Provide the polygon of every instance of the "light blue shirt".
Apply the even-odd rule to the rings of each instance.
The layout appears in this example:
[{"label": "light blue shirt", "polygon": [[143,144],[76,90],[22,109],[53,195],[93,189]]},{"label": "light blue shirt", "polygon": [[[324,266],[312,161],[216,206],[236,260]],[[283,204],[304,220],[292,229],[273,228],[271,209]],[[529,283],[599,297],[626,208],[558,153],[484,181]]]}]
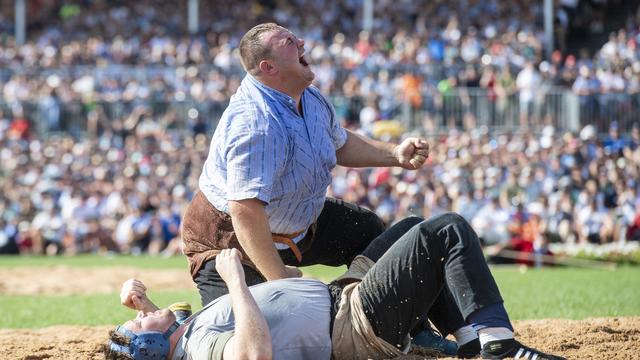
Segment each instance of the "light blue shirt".
[{"label": "light blue shirt", "polygon": [[[250,287],[250,291],[267,322],[272,342],[273,358],[279,360],[329,360],[331,355],[330,320],[330,296],[326,285],[317,280],[302,278],[292,278],[271,281]],[[225,295],[212,301],[201,310],[190,317],[187,329],[177,344],[172,359],[176,360],[189,359],[195,360],[204,359],[220,359],[226,343],[234,333],[235,321],[230,295]]]},{"label": "light blue shirt", "polygon": [[[323,207],[327,188],[331,182],[331,172],[336,164],[336,151],[346,142],[347,134],[336,119],[334,109],[315,87],[311,86],[304,90],[301,100],[302,106],[302,116],[297,112],[294,98],[264,85],[248,74],[243,80],[238,90],[232,97],[229,105],[223,114],[212,138],[209,154],[199,181],[200,189],[206,197],[218,210],[228,213],[228,201],[256,198],[264,202],[271,232],[279,234],[290,234],[306,230],[316,221]],[[275,244],[280,248],[287,247],[281,244]]]}]

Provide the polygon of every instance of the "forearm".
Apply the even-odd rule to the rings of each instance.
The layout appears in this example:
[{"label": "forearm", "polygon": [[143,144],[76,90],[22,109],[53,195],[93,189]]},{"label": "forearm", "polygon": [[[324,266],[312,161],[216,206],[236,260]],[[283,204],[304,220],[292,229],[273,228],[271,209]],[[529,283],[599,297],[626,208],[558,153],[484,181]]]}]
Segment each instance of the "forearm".
[{"label": "forearm", "polygon": [[286,278],[286,269],[272,241],[270,229],[264,207],[260,201],[256,199],[248,199],[239,201],[231,201],[229,206],[234,230],[240,244],[249,258],[267,280],[272,280]]},{"label": "forearm", "polygon": [[132,299],[137,310],[141,310],[145,313],[152,312],[154,312],[160,309],[155,303],[153,303],[146,293],[145,294],[141,296],[137,296],[138,301]]},{"label": "forearm", "polygon": [[154,312],[160,309],[159,308],[159,307],[154,304],[151,300],[147,299],[147,301],[142,303],[144,304],[144,308],[141,310],[145,312],[145,313],[150,312]]},{"label": "forearm", "polygon": [[367,138],[351,131],[347,130],[348,135],[346,143],[336,152],[337,159],[337,163],[342,166],[353,167],[374,167],[399,166],[398,158],[395,154],[396,145]]},{"label": "forearm", "polygon": [[234,340],[232,344],[234,357],[239,359],[250,358],[270,359],[272,356],[271,338],[267,322],[260,310],[243,279],[232,283],[227,283],[232,302],[232,307],[235,319]]}]

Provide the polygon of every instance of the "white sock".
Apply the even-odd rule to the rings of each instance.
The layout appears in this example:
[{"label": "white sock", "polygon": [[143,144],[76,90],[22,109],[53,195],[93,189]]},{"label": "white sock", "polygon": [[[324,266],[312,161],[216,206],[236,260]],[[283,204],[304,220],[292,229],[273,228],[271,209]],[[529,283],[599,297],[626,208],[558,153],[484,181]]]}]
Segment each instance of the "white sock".
[{"label": "white sock", "polygon": [[478,335],[471,325],[466,325],[455,331],[453,334],[459,347],[470,342],[478,338]]},{"label": "white sock", "polygon": [[487,343],[493,341],[501,340],[510,339],[514,338],[514,334],[510,329],[503,327],[489,327],[478,330],[479,339],[482,347]]}]

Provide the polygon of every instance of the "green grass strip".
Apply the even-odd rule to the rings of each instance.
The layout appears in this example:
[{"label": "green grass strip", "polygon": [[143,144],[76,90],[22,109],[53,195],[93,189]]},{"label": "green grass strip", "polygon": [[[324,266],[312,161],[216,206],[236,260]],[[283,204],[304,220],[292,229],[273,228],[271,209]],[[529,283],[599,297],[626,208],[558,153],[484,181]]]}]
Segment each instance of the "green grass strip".
[{"label": "green grass strip", "polygon": [[[569,268],[548,268],[521,272],[516,268],[493,268],[492,270],[503,295],[508,312],[513,320],[526,319],[555,318],[580,319],[592,317],[640,316],[640,267],[621,267],[613,271]],[[135,313],[119,305],[117,293],[65,296],[14,296],[0,295],[0,328],[36,328],[60,324],[89,325],[117,324],[133,317]],[[41,266],[62,265],[83,267],[92,266],[133,266],[141,268],[170,268],[185,269],[186,263],[183,257],[174,257],[167,259],[141,256],[117,257],[112,259],[93,256],[82,256],[66,258],[34,258],[28,257],[0,258],[0,276],[2,266]],[[190,302],[196,310],[200,308],[198,291],[178,291],[156,292],[151,291],[150,296],[159,306],[166,306],[173,302],[186,300]],[[340,275],[345,269],[315,266],[302,269],[306,275],[328,281]]]},{"label": "green grass strip", "polygon": [[[38,328],[55,325],[95,325],[118,324],[135,317],[136,312],[119,305],[119,298],[117,294],[93,294],[91,295],[47,296],[0,296],[0,308],[5,309],[0,315],[0,328]],[[190,302],[195,307],[199,308],[199,295],[194,291],[177,291],[173,292],[149,292],[150,297],[160,306],[165,307],[174,302],[185,300]]]},{"label": "green grass strip", "polygon": [[507,310],[513,319],[531,319],[554,318],[582,319],[592,317],[638,316],[640,312],[640,267],[622,267],[613,271],[569,268],[533,270],[528,270],[523,273],[513,269],[496,269],[492,270],[503,296]]}]

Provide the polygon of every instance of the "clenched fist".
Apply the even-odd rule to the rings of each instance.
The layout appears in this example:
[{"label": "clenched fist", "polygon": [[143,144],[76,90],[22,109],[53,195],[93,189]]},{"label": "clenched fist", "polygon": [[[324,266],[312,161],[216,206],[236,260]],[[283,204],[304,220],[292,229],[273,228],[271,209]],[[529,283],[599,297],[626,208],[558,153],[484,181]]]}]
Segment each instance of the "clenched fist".
[{"label": "clenched fist", "polygon": [[412,137],[406,139],[394,148],[394,153],[401,167],[410,170],[415,170],[421,167],[426,161],[429,155],[429,145],[427,141],[423,139]]},{"label": "clenched fist", "polygon": [[122,284],[120,295],[121,304],[134,310],[140,310],[146,312],[158,310],[157,308],[148,298],[146,294],[147,287],[139,280],[135,279],[129,279]]},{"label": "clenched fist", "polygon": [[241,263],[242,255],[239,250],[232,248],[223,250],[215,257],[215,267],[223,280],[228,284],[233,281],[244,280],[245,277],[244,270]]}]

